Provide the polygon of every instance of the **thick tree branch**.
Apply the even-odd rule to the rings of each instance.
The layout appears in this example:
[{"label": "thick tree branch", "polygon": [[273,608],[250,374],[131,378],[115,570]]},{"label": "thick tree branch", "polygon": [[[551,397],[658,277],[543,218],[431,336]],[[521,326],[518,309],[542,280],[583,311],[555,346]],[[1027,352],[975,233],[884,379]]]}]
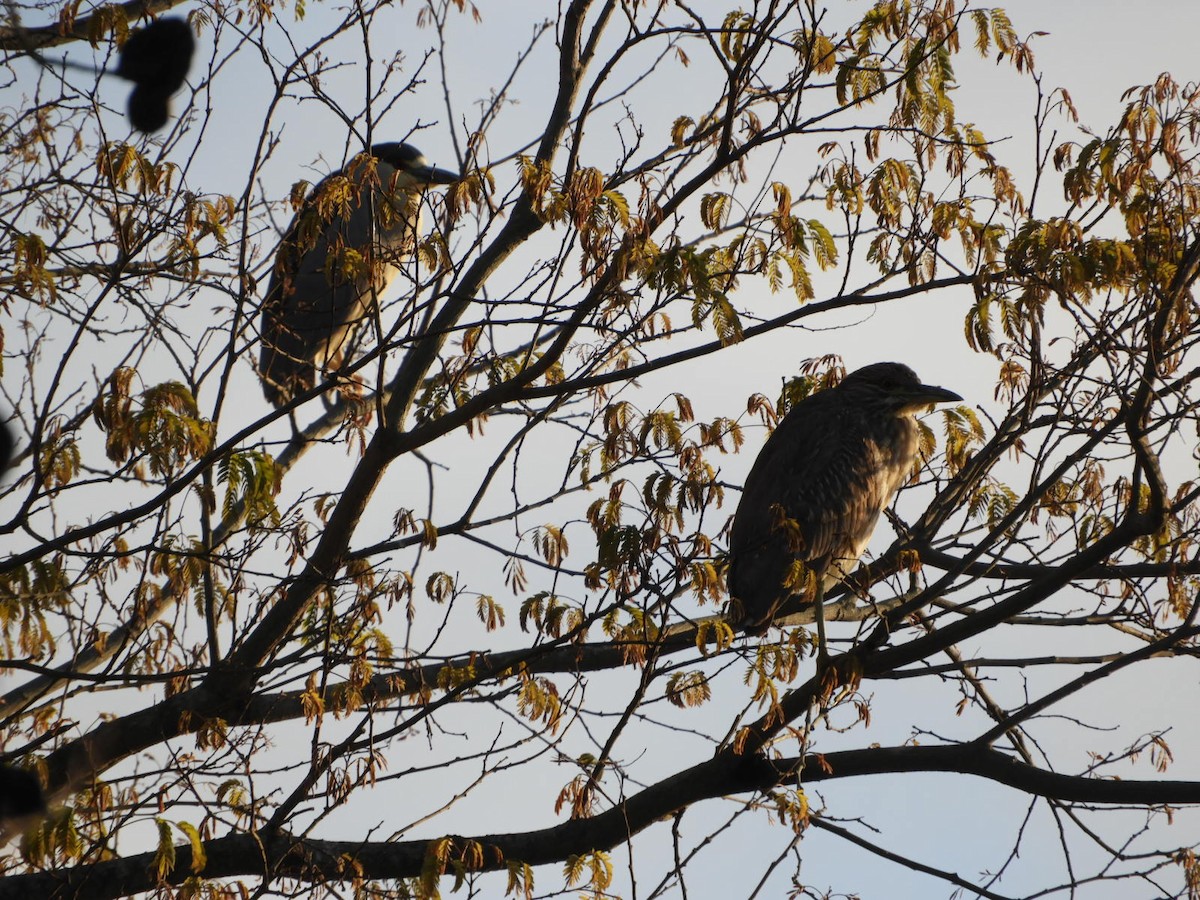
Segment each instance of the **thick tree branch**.
[{"label": "thick tree branch", "polygon": [[[772,761],[736,755],[729,750],[636,793],[617,806],[595,816],[529,832],[454,837],[453,860],[464,856],[470,843],[478,844],[484,861],[477,871],[503,871],[510,861],[538,865],[557,863],[572,855],[613,848],[659,820],[698,801],[733,794],[762,791],[795,782],[796,771],[803,771],[805,784],[872,775],[931,772],[977,776],[1028,793],[1068,802],[1099,804],[1174,805],[1200,803],[1200,782],[1108,780],[1049,772],[1017,761],[998,751],[970,745],[951,746],[871,748]],[[366,842],[305,840],[280,832],[270,835],[233,835],[205,842],[207,865],[201,874],[203,878],[286,877],[315,882],[344,880],[353,872],[368,880],[412,878],[421,874],[431,841]],[[156,887],[153,852],[125,858],[32,875],[11,876],[0,881],[0,900],[46,897],[61,900],[110,900]],[[176,847],[176,863],[165,880],[176,885],[191,875],[192,851],[187,845]]]},{"label": "thick tree branch", "polygon": [[[42,50],[80,40],[87,41],[92,39],[93,29],[103,20],[94,15],[72,19],[68,28],[61,23],[30,28],[6,27],[0,30],[0,48],[11,53],[29,49]],[[135,22],[140,18],[159,15],[181,4],[183,0],[127,0],[118,5],[130,23]],[[105,28],[101,33],[105,34],[109,29]]]}]

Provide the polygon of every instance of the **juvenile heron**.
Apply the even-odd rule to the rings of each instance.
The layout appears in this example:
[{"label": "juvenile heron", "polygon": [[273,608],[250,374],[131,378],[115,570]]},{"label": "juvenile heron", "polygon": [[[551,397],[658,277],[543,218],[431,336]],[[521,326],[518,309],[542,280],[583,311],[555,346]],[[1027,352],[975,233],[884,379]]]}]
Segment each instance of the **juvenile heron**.
[{"label": "juvenile heron", "polygon": [[373,145],[370,150],[375,166],[361,156],[317,185],[294,218],[278,250],[270,284],[262,306],[260,372],[266,398],[277,407],[285,406],[294,396],[315,386],[318,370],[338,367],[354,328],[370,317],[376,297],[387,288],[400,270],[399,264],[412,254],[420,229],[420,193],[427,185],[452,183],[459,174],[429,165],[419,150],[405,143],[392,142]]},{"label": "juvenile heron", "polygon": [[[918,450],[918,426],[913,415],[938,403],[963,399],[945,388],[922,384],[914,372],[902,363],[886,362],[869,365],[846,376],[839,385],[802,399],[781,420],[752,466],[730,531],[729,595],[741,604],[741,625],[749,634],[765,634],[779,606],[793,595],[810,595],[815,610],[819,659],[827,659],[822,606],[825,590],[849,574],[864,551],[881,514],[911,474]],[[809,590],[808,572],[815,583]]]}]

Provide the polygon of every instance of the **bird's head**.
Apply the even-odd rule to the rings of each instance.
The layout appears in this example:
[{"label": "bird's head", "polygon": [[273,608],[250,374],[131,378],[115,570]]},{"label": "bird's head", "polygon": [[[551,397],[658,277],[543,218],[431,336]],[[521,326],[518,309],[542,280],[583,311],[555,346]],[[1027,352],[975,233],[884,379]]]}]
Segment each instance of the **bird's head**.
[{"label": "bird's head", "polygon": [[866,366],[851,373],[842,381],[837,390],[854,395],[863,401],[880,404],[894,415],[908,415],[929,409],[936,403],[963,400],[960,395],[944,388],[922,383],[914,371],[904,364],[893,362],[882,362]]},{"label": "bird's head", "polygon": [[410,144],[398,142],[390,142],[372,145],[371,153],[379,162],[379,179],[385,186],[393,184],[395,190],[419,191],[422,187],[438,184],[449,184],[459,179],[460,175],[456,172],[430,165],[421,152]]}]

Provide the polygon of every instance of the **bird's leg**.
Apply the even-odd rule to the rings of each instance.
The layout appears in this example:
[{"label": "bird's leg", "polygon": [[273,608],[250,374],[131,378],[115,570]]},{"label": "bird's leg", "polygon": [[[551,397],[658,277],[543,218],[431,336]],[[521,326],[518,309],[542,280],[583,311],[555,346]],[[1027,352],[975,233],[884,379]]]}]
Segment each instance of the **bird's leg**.
[{"label": "bird's leg", "polygon": [[822,704],[830,702],[839,686],[858,682],[858,678],[848,673],[842,664],[849,661],[849,657],[841,657],[836,663],[832,660],[829,650],[825,626],[825,612],[824,608],[825,590],[825,580],[823,576],[817,582],[814,600],[814,616],[817,633],[817,650],[814,676],[817,687],[817,697]]},{"label": "bird's leg", "polygon": [[816,664],[814,676],[818,687],[818,698],[823,703],[828,703],[839,688],[846,690],[856,690],[863,674],[861,661],[851,653],[843,654],[834,662],[829,652],[825,628],[825,612],[824,608],[825,586],[823,578],[817,586],[814,602],[814,615],[817,633],[817,643]]},{"label": "bird's leg", "polygon": [[288,409],[288,419],[291,425],[293,440],[303,440],[303,434],[297,418],[295,408]]},{"label": "bird's leg", "polygon": [[828,651],[823,608],[825,589],[823,576],[817,577],[815,596],[813,602],[814,616],[817,634],[816,675],[820,679],[830,667],[830,657]]}]

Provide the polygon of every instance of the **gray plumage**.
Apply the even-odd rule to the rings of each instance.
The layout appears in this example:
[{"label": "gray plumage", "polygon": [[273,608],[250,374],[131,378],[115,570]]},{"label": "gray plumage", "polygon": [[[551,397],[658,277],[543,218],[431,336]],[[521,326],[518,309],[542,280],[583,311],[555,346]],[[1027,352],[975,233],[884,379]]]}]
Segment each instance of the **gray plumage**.
[{"label": "gray plumage", "polygon": [[[354,329],[373,314],[373,302],[392,283],[404,259],[411,256],[420,232],[420,193],[427,185],[452,183],[459,174],[428,165],[421,153],[409,144],[393,142],[373,145],[370,152],[376,161],[377,186],[369,179],[370,166],[361,158],[319,183],[298,211],[278,249],[269,287],[262,305],[260,371],[265,397],[278,408],[288,404],[295,395],[314,388],[319,371],[338,367]],[[372,229],[371,212],[377,219]]]},{"label": "gray plumage", "polygon": [[850,573],[865,550],[881,514],[911,474],[918,450],[919,431],[913,415],[939,402],[962,400],[960,396],[943,388],[922,384],[910,367],[897,363],[877,363],[852,372],[838,385],[800,400],[783,418],[765,444],[750,472],[730,531],[729,593],[742,606],[742,628],[753,634],[764,634],[781,604],[794,594],[805,594],[803,570],[793,564],[800,560],[814,576],[816,596],[810,598],[819,605],[826,589]]}]

